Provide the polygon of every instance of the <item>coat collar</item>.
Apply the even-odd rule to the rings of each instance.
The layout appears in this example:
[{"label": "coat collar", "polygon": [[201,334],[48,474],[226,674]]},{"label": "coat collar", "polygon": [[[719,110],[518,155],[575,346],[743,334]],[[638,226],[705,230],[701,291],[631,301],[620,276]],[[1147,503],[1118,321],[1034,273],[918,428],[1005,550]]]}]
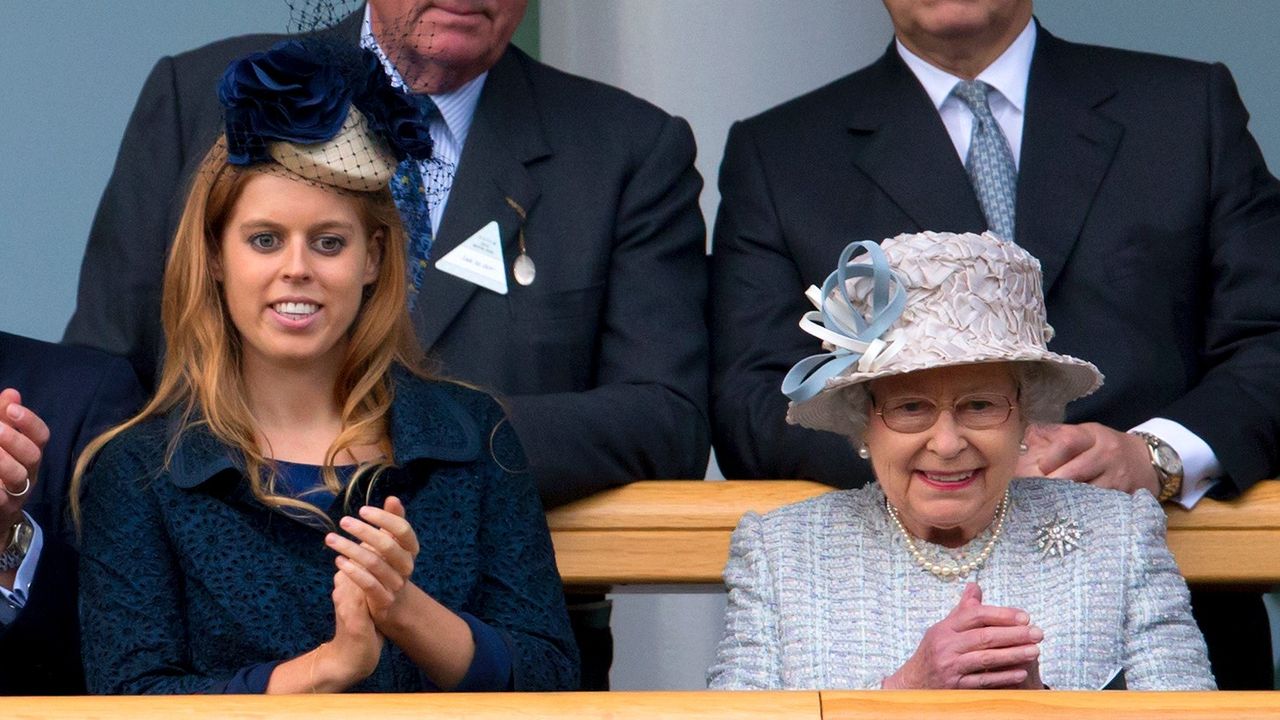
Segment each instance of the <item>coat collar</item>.
[{"label": "coat collar", "polygon": [[840,95],[846,104],[840,111],[845,118],[854,147],[853,163],[873,183],[881,189],[920,230],[970,231],[981,232],[986,225],[979,203],[940,117],[930,98],[891,43],[880,60],[849,79],[854,85]]},{"label": "coat collar", "polygon": [[[457,167],[449,198],[431,253],[436,258],[443,257],[493,220],[499,225],[505,264],[508,268],[516,253],[516,237],[521,221],[508,198],[532,216],[541,191],[525,165],[553,154],[526,69],[533,61],[520,50],[511,45],[490,71],[478,102],[470,132]],[[413,318],[418,339],[425,349],[432,347],[478,289],[475,284],[442,272],[430,272],[423,283]]]},{"label": "coat collar", "polygon": [[[1016,207],[1016,241],[1041,261],[1046,294],[1054,285],[1074,247],[1098,189],[1107,172],[1123,134],[1123,126],[1103,114],[1102,107],[1116,92],[1115,84],[1097,73],[1077,45],[1058,39],[1037,25],[1037,39],[1029,74]],[[917,229],[957,232],[981,232],[987,225],[970,181],[932,101],[891,44],[883,57],[853,78],[853,91],[842,94],[848,104],[840,109],[856,145],[853,163],[917,224]]]},{"label": "coat collar", "polygon": [[[481,446],[480,428],[476,421],[457,400],[452,397],[443,383],[421,380],[402,367],[393,368],[394,392],[390,414],[390,434],[397,465],[402,467],[414,461],[433,460],[448,462],[469,462],[479,457]],[[244,465],[241,453],[221,443],[203,424],[194,424],[182,431],[176,444],[168,476],[175,486],[186,489],[194,488],[226,471],[240,472]],[[175,411],[166,418],[169,438],[180,430],[181,413]]]}]

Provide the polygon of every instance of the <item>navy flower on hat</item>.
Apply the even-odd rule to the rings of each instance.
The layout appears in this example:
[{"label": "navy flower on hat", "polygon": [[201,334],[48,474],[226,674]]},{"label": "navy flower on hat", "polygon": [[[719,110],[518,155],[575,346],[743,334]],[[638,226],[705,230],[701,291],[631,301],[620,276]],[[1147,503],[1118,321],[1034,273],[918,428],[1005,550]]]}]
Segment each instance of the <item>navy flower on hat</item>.
[{"label": "navy flower on hat", "polygon": [[366,49],[322,46],[293,39],[279,42],[266,52],[256,52],[232,62],[222,76],[218,93],[224,108],[229,163],[245,165],[272,160],[270,145],[279,142],[310,146],[332,140],[343,128],[353,105],[360,111],[373,135],[380,138],[397,162],[409,157],[421,160],[429,159],[433,148],[428,128],[430,116],[409,94],[393,86],[376,55]]},{"label": "navy flower on hat", "polygon": [[271,159],[266,146],[273,141],[312,144],[328,140],[335,136],[345,120],[353,94],[337,65],[323,62],[300,41],[286,39],[265,52],[253,53],[232,63],[224,73],[219,88],[219,98],[226,109],[226,122],[229,163],[246,165]]}]

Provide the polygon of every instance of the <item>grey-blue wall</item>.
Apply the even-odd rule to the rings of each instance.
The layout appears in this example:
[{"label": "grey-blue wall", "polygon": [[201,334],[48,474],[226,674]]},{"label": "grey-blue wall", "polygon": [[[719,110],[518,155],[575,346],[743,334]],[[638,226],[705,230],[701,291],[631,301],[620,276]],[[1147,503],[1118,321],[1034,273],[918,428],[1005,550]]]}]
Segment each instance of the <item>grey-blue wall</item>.
[{"label": "grey-blue wall", "polygon": [[4,20],[0,35],[0,329],[50,340],[59,339],[72,310],[80,260],[97,201],[110,173],[120,138],[142,83],[157,59],[231,34],[285,30],[290,16],[284,0],[109,0],[0,0]]},{"label": "grey-blue wall", "polygon": [[[0,43],[0,329],[57,340],[72,310],[80,258],[98,197],[108,177],[123,127],[145,76],[157,58],[235,33],[285,30],[289,17],[285,0],[111,0],[45,0],[39,2],[0,0],[4,20]],[[1235,73],[1254,118],[1253,128],[1269,158],[1280,158],[1280,92],[1272,70],[1279,57],[1274,38],[1280,29],[1280,3],[1269,0],[1198,1],[1190,0],[1040,0],[1036,10],[1048,29],[1062,37],[1226,62]],[[719,53],[714,37],[707,37],[706,54]],[[804,12],[804,1],[798,0],[787,12]],[[877,0],[856,0],[876,12]],[[773,0],[739,0],[745,5]],[[831,68],[832,77],[846,69]]]},{"label": "grey-blue wall", "polygon": [[1280,83],[1276,71],[1280,64],[1280,3],[1273,0],[1038,0],[1035,5],[1037,16],[1048,31],[1064,39],[1139,50],[1226,64],[1232,71],[1252,118],[1250,127],[1262,147],[1274,174],[1280,171]]}]

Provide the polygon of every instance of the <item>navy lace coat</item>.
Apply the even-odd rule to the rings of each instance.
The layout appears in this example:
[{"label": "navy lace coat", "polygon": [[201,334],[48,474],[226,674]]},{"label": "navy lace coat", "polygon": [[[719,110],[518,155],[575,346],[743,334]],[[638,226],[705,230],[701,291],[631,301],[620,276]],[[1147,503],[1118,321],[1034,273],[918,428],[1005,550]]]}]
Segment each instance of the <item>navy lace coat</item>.
[{"label": "navy lace coat", "polygon": [[[223,691],[244,667],[295,657],[332,638],[334,619],[331,597],[334,553],[323,545],[324,528],[265,507],[252,496],[234,453],[201,428],[185,432],[167,469],[163,459],[174,425],[160,417],[131,429],[105,446],[84,482],[81,587],[84,663],[91,693],[190,693]],[[513,690],[576,689],[579,662],[565,610],[550,537],[530,474],[505,470],[525,467],[522,451],[498,404],[487,395],[451,384],[422,381],[400,372],[391,412],[390,434],[397,465],[375,482],[371,500],[379,506],[392,493],[402,499],[421,546],[412,581],[453,611],[469,613],[497,630],[511,650]],[[410,692],[432,687],[402,650],[387,643],[374,674],[351,690]],[[332,510],[334,522],[343,514],[341,497]]]}]

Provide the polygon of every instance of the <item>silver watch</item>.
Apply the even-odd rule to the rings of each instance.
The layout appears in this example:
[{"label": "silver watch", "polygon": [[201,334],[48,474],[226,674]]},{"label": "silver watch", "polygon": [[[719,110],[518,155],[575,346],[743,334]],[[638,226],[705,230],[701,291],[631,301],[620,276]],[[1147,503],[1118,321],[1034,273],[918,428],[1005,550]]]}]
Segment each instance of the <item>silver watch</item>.
[{"label": "silver watch", "polygon": [[0,572],[6,572],[14,570],[20,566],[28,551],[34,535],[34,529],[29,521],[24,517],[11,527],[5,537],[5,549],[0,555]]}]

